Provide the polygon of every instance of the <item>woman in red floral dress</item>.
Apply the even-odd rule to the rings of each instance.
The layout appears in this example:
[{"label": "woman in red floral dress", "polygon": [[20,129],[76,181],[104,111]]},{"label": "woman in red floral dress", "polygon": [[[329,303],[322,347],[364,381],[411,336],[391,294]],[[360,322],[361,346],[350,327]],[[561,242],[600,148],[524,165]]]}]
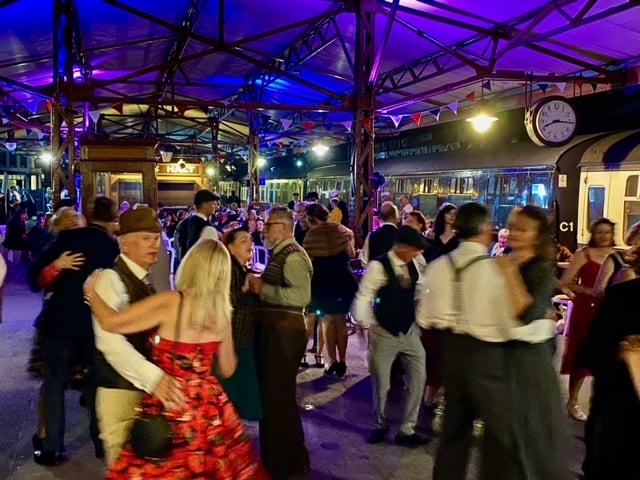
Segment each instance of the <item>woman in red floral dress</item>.
[{"label": "woman in red floral dress", "polygon": [[[143,412],[153,414],[164,412],[172,424],[174,445],[169,456],[161,461],[139,458],[127,444],[105,478],[116,480],[152,479],[175,480],[260,480],[269,478],[254,451],[250,440],[246,435],[236,410],[215,376],[211,374],[214,360],[220,376],[228,377],[234,372],[237,362],[231,337],[230,276],[230,256],[222,244],[213,240],[202,240],[191,249],[181,264],[176,277],[177,292],[163,292],[144,299],[119,312],[112,309],[95,293],[94,286],[99,273],[92,275],[85,286],[85,292],[93,310],[105,330],[124,334],[147,330],[157,325],[156,335],[152,338],[153,361],[182,384],[185,401],[181,404],[163,404],[147,394],[141,405]],[[175,338],[179,322],[179,339]]]}]

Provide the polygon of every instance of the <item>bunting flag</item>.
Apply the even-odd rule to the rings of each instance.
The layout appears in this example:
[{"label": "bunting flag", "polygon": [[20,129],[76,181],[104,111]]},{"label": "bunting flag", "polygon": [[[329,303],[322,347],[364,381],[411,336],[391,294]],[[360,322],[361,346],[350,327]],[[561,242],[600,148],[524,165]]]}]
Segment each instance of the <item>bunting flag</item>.
[{"label": "bunting flag", "polygon": [[549,87],[549,84],[547,83],[538,83],[537,85],[540,90],[545,94]]},{"label": "bunting flag", "polygon": [[439,118],[441,111],[440,107],[429,111],[430,114],[435,118],[436,122],[439,122]]},{"label": "bunting flag", "polygon": [[100,110],[92,110],[94,111],[90,111],[89,114],[90,117],[94,123],[94,124],[97,123],[102,113]]},{"label": "bunting flag", "polygon": [[558,89],[560,92],[564,92],[566,87],[566,82],[560,82],[555,84]]},{"label": "bunting flag", "polygon": [[7,125],[5,124],[9,123],[9,119],[4,117],[2,119],[2,125]]},{"label": "bunting flag", "polygon": [[596,92],[598,85],[596,82],[594,82],[590,83],[590,84],[593,90],[593,92]]},{"label": "bunting flag", "polygon": [[29,102],[24,104],[25,107],[34,115],[37,113],[39,104],[41,102],[37,101],[33,101],[35,102]]},{"label": "bunting flag", "polygon": [[405,115],[389,115],[389,117],[393,122],[396,129],[397,129],[402,120],[404,116]]},{"label": "bunting flag", "polygon": [[208,162],[211,162],[213,158],[213,154],[208,153],[210,154],[205,154],[205,158],[206,157]]},{"label": "bunting flag", "polygon": [[278,148],[283,149],[284,147],[284,142],[279,142],[277,143],[278,147]]},{"label": "bunting flag", "polygon": [[579,80],[575,80],[577,81],[575,82],[578,87],[578,88],[582,89],[582,87],[584,84],[585,83],[584,80],[580,79],[577,79]]},{"label": "bunting flag", "polygon": [[420,125],[422,117],[422,112],[416,112],[418,113],[411,114],[411,117],[418,126]]},{"label": "bunting flag", "polygon": [[453,115],[457,115],[458,111],[459,102],[457,101],[455,101],[445,106],[447,107],[455,114]]},{"label": "bunting flag", "polygon": [[284,131],[288,130],[291,126],[293,122],[294,121],[288,118],[281,118],[280,121],[282,125]]},{"label": "bunting flag", "polygon": [[365,129],[366,129],[370,132],[374,131],[373,130],[374,123],[373,122],[373,117],[366,117],[362,119],[362,124]]},{"label": "bunting flag", "polygon": [[476,99],[476,95],[474,91],[471,92],[465,96],[465,99],[469,100],[470,102],[475,103]]},{"label": "bunting flag", "polygon": [[330,132],[331,131],[333,126],[333,122],[327,122],[325,125],[325,129]]},{"label": "bunting flag", "polygon": [[488,80],[482,84],[482,88],[486,90],[491,91],[492,89],[491,85],[491,81],[489,80]]},{"label": "bunting flag", "polygon": [[114,105],[113,105],[112,109],[113,107],[121,116],[123,113],[124,109],[124,105],[123,103],[119,103]]},{"label": "bunting flag", "polygon": [[270,148],[273,146],[274,142],[275,141],[267,141],[267,147]]},{"label": "bunting flag", "polygon": [[28,128],[25,128],[26,136],[29,136],[32,132],[32,130]]},{"label": "bunting flag", "polygon": [[17,143],[15,142],[5,142],[5,146],[7,149],[8,150],[12,152],[17,149]]},{"label": "bunting flag", "polygon": [[350,120],[348,121],[341,122],[341,123],[347,131],[347,132],[351,132],[352,130],[352,126],[353,122]]},{"label": "bunting flag", "polygon": [[182,105],[178,106],[177,105],[177,109],[180,115],[183,116],[184,116],[186,112],[190,107]]},{"label": "bunting flag", "polygon": [[222,103],[226,108],[231,102],[229,100],[223,100],[219,102]]},{"label": "bunting flag", "polygon": [[42,140],[46,135],[46,133],[42,131],[38,130],[36,130],[37,134],[39,140]]},{"label": "bunting flag", "polygon": [[45,104],[47,112],[51,113],[53,110],[53,102],[52,102],[49,100],[45,100]]},{"label": "bunting flag", "polygon": [[305,131],[308,132],[314,129],[314,123],[312,122],[302,122],[302,126]]}]

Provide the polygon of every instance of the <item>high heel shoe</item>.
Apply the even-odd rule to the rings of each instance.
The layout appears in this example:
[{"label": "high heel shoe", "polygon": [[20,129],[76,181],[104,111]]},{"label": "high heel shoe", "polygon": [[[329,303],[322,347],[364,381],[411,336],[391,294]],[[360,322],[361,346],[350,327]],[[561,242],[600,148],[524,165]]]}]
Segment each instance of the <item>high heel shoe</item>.
[{"label": "high heel shoe", "polygon": [[569,417],[579,421],[585,421],[587,420],[587,416],[581,409],[577,404],[574,404],[568,403],[566,407],[567,409],[567,413]]},{"label": "high heel shoe", "polygon": [[315,358],[315,362],[314,367],[317,368],[324,368],[325,366],[322,355],[316,355]]}]

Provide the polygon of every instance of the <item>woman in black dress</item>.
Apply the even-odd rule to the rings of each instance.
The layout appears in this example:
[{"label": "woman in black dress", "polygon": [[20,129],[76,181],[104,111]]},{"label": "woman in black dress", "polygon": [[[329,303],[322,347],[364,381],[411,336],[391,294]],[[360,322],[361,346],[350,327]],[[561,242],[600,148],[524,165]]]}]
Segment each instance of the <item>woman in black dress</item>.
[{"label": "woman in black dress", "polygon": [[534,338],[531,333],[518,335],[515,340],[507,344],[506,353],[507,376],[513,411],[513,427],[525,479],[546,479],[563,480],[573,478],[567,466],[564,453],[568,438],[558,377],[553,366],[553,358],[555,343],[555,330],[553,322],[546,319],[555,285],[553,266],[555,251],[551,242],[550,227],[545,212],[540,208],[528,205],[513,211],[510,220],[510,240],[511,252],[495,259],[513,281],[523,282],[529,295],[518,317],[523,326],[530,328],[536,327],[537,333]]},{"label": "woman in black dress", "polygon": [[425,251],[424,255],[427,262],[431,262],[440,256],[448,253],[455,249],[459,245],[459,241],[453,228],[457,212],[457,207],[450,203],[445,203],[440,208],[435,218],[433,228],[427,232],[426,236],[428,243],[428,247]]}]

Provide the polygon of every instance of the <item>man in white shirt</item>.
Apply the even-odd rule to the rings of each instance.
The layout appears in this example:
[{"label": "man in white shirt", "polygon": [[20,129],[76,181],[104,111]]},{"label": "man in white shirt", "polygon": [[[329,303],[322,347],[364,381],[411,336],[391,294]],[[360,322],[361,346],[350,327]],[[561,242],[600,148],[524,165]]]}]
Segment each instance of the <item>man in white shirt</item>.
[{"label": "man in white shirt", "polygon": [[[125,336],[104,331],[94,316],[93,321],[96,346],[99,351],[96,360],[96,375],[99,388],[96,397],[96,408],[107,466],[112,465],[127,439],[130,428],[136,415],[136,407],[140,402],[145,392],[152,394],[165,403],[175,401],[182,402],[183,395],[177,382],[150,361],[149,331]],[[157,261],[161,228],[154,210],[147,206],[122,213],[120,220],[120,235],[118,239],[121,253],[112,269],[104,271],[96,285],[96,293],[114,309],[120,309],[155,292],[147,279],[150,267]]]},{"label": "man in white shirt", "polygon": [[440,443],[434,467],[434,480],[462,480],[466,478],[467,463],[472,442],[473,419],[478,418],[484,420],[485,432],[482,441],[482,460],[479,479],[484,480],[514,480],[524,478],[510,427],[511,412],[505,373],[505,343],[511,339],[512,329],[519,326],[513,315],[507,283],[498,266],[487,254],[491,239],[492,225],[489,213],[485,207],[476,203],[468,203],[459,208],[455,226],[461,245],[450,254],[439,258],[428,265],[417,290],[418,304],[416,321],[421,327],[438,329],[442,345],[442,374],[445,391],[446,414]]},{"label": "man in white shirt", "polygon": [[391,249],[399,220],[399,215],[397,207],[390,201],[386,201],[381,204],[379,214],[379,218],[381,222],[380,227],[369,233],[366,238],[362,249],[360,253],[359,259],[363,267],[366,267],[370,260],[387,253]]},{"label": "man in white shirt", "polygon": [[373,398],[376,417],[376,428],[368,438],[368,443],[378,443],[384,441],[389,429],[386,414],[387,397],[390,389],[391,368],[396,358],[400,358],[409,380],[403,419],[395,440],[398,445],[414,448],[427,443],[428,439],[415,432],[426,380],[425,353],[420,337],[420,329],[415,323],[415,290],[420,271],[414,259],[422,254],[422,238],[416,230],[406,225],[397,229],[392,251],[369,262],[367,271],[362,279],[352,308],[352,312],[359,326],[369,326],[369,365],[373,390]]},{"label": "man in white shirt", "polygon": [[400,198],[400,207],[401,213],[403,218],[409,213],[413,211],[413,207],[410,202],[409,197],[406,195],[402,195]]}]

